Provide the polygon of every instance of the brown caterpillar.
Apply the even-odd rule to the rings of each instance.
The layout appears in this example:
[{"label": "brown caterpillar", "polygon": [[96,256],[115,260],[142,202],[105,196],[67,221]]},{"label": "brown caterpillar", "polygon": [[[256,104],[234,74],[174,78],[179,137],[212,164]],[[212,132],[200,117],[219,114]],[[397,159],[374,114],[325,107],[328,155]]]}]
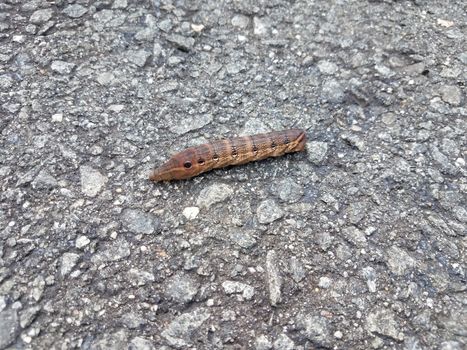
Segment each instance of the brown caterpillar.
[{"label": "brown caterpillar", "polygon": [[306,137],[305,131],[300,129],[287,129],[289,130],[279,131],[248,136],[217,140],[212,142],[193,147],[188,148],[183,151],[172,156],[166,163],[152,171],[149,179],[153,181],[165,181],[186,179],[191,178],[207,171],[232,165],[237,165],[260,160],[270,157],[274,157],[281,156],[287,153],[302,151],[305,149]]}]

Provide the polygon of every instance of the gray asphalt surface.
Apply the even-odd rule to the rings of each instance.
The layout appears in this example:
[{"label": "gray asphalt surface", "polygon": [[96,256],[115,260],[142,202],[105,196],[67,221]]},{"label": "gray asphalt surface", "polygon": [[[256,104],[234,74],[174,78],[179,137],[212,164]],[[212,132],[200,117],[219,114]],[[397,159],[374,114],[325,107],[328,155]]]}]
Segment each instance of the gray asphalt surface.
[{"label": "gray asphalt surface", "polygon": [[[0,349],[426,349],[461,350],[467,343],[466,270],[467,183],[466,159],[467,3],[463,1],[429,0],[395,1],[386,0],[242,1],[7,0],[0,3]],[[211,172],[188,181],[156,184],[147,181],[149,171],[178,150],[214,139],[288,128],[294,125],[308,129],[308,152]]]}]

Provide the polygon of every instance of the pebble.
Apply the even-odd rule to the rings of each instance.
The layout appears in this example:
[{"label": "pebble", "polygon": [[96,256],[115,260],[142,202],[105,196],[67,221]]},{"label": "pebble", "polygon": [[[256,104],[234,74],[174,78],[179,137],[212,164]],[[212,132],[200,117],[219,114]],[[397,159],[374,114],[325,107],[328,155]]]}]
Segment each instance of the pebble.
[{"label": "pebble", "polygon": [[129,50],[126,55],[128,60],[132,63],[141,68],[145,66],[148,62],[152,55],[152,53],[142,49],[140,50]]},{"label": "pebble", "polygon": [[404,250],[395,246],[393,246],[386,250],[385,254],[386,262],[389,268],[392,273],[399,276],[403,275],[408,272],[408,270],[415,267],[416,263],[414,259]]},{"label": "pebble", "polygon": [[285,213],[272,199],[267,199],[260,203],[258,207],[256,212],[259,223],[264,224],[269,224],[283,217]]},{"label": "pebble", "polygon": [[4,349],[14,342],[19,333],[20,329],[18,318],[17,311],[13,309],[6,309],[0,312],[0,349]]},{"label": "pebble", "polygon": [[262,18],[255,16],[253,19],[253,31],[254,35],[259,36],[265,36],[268,34],[269,30],[268,31],[269,23],[263,18]]},{"label": "pebble", "polygon": [[328,322],[326,318],[322,316],[299,314],[296,320],[297,325],[305,337],[309,340],[314,344],[318,346],[328,347],[330,335],[329,332],[329,327]]},{"label": "pebble", "polygon": [[316,165],[318,165],[322,164],[326,157],[328,150],[328,145],[326,142],[314,141],[308,141],[306,145],[307,153],[308,160],[312,163]]},{"label": "pebble", "polygon": [[298,283],[303,280],[306,276],[306,272],[301,261],[297,258],[293,256],[293,257],[290,258],[289,266],[289,270],[293,280],[297,283]]},{"label": "pebble", "polygon": [[231,23],[234,27],[239,27],[237,28],[245,29],[248,27],[250,20],[247,16],[237,14],[232,18]]},{"label": "pebble", "polygon": [[364,232],[356,227],[354,226],[349,226],[351,227],[347,227],[342,230],[343,237],[349,241],[350,242],[359,247],[365,247],[367,244],[367,238]]},{"label": "pebble", "polygon": [[76,65],[73,63],[69,63],[64,61],[58,60],[52,62],[51,67],[52,71],[62,75],[70,74],[72,72]]},{"label": "pebble", "polygon": [[145,234],[147,235],[155,233],[159,229],[160,223],[157,217],[150,213],[147,213],[139,209],[125,209],[122,213],[121,218],[123,225],[131,232],[138,234]]},{"label": "pebble", "polygon": [[156,349],[150,340],[140,337],[134,337],[130,342],[128,348],[128,350],[154,350]]},{"label": "pebble", "polygon": [[128,1],[126,0],[114,0],[112,6],[113,9],[125,9],[128,5]]},{"label": "pebble", "polygon": [[81,249],[85,247],[90,243],[90,239],[86,236],[82,235],[76,239],[75,244],[76,248]]},{"label": "pebble", "polygon": [[461,104],[462,100],[462,93],[460,89],[456,86],[442,86],[440,89],[441,97],[443,101],[449,103],[449,104],[454,106],[458,106]]},{"label": "pebble", "polygon": [[343,337],[343,333],[341,331],[338,331],[334,332],[334,337],[337,339],[342,339]]},{"label": "pebble", "polygon": [[322,98],[331,103],[333,103],[338,104],[343,102],[345,98],[345,92],[343,86],[336,80],[332,79],[324,82],[322,88],[321,94]]},{"label": "pebble", "polygon": [[328,277],[320,277],[318,285],[320,288],[327,289],[331,286],[332,283],[332,279]]},{"label": "pebble", "polygon": [[394,313],[390,310],[383,308],[379,308],[370,313],[369,314],[366,319],[366,330],[372,333],[377,334],[381,334],[391,338],[397,341],[404,341],[404,334],[399,331],[398,326],[400,322],[396,320]]},{"label": "pebble", "polygon": [[228,295],[241,293],[244,299],[249,300],[253,298],[255,292],[253,287],[250,286],[250,285],[239,282],[233,281],[224,281],[222,284],[225,293]]},{"label": "pebble", "polygon": [[274,343],[274,349],[277,350],[292,350],[296,349],[295,344],[287,335],[283,333],[278,336]]},{"label": "pebble", "polygon": [[191,336],[203,323],[209,319],[210,315],[205,309],[201,308],[194,310],[190,312],[185,313],[175,318],[164,330],[161,334],[162,337],[166,339],[169,345],[178,348],[187,348],[191,346],[193,340]]},{"label": "pebble", "polygon": [[73,5],[68,5],[63,11],[64,14],[71,18],[78,18],[84,15],[88,10],[87,8],[81,5],[77,4],[71,4]]},{"label": "pebble", "polygon": [[269,299],[272,306],[276,306],[280,303],[282,298],[281,293],[282,280],[278,264],[278,258],[276,252],[273,250],[269,250],[266,256],[266,272],[268,285],[269,295]]},{"label": "pebble", "polygon": [[177,47],[178,48],[184,51],[189,51],[193,49],[195,43],[195,39],[191,37],[187,37],[180,35],[177,34],[167,35],[167,40],[172,43],[176,45]]},{"label": "pebble", "polygon": [[213,205],[224,201],[231,197],[233,193],[233,189],[228,185],[219,183],[216,183],[212,185],[201,190],[197,200],[197,206],[205,208],[209,208]]},{"label": "pebble", "polygon": [[95,350],[107,350],[124,349],[128,349],[128,338],[127,331],[122,329],[116,332],[108,334],[104,334],[100,337],[95,340],[90,347],[90,349]]},{"label": "pebble", "polygon": [[132,285],[139,286],[139,287],[155,281],[155,277],[153,273],[148,271],[133,268],[128,271],[128,277],[132,284]]},{"label": "pebble", "polygon": [[54,188],[58,187],[58,181],[51,175],[45,170],[41,170],[31,183],[33,188],[39,190],[50,190]]},{"label": "pebble", "polygon": [[187,207],[183,210],[182,215],[188,220],[194,220],[198,215],[200,211],[201,210],[197,207]]},{"label": "pebble", "polygon": [[230,240],[239,246],[243,248],[248,249],[252,248],[257,242],[251,231],[239,228],[240,229],[234,229],[230,234]]},{"label": "pebble", "polygon": [[121,317],[121,321],[123,325],[124,325],[129,329],[136,329],[140,328],[146,324],[148,322],[142,316],[135,312],[131,311],[127,313],[126,313]]},{"label": "pebble", "polygon": [[197,293],[200,286],[200,283],[195,280],[194,278],[189,275],[185,274],[177,274],[169,279],[165,290],[165,294],[170,297],[174,299],[176,302],[184,304],[191,302],[194,298]]},{"label": "pebble", "polygon": [[273,347],[271,342],[265,335],[261,335],[255,339],[255,349],[258,350],[269,350]]},{"label": "pebble", "polygon": [[207,112],[203,114],[199,115],[188,116],[184,118],[183,122],[177,123],[172,124],[169,128],[170,131],[175,134],[180,136],[194,130],[197,130],[207,125],[213,121],[213,116]]},{"label": "pebble", "polygon": [[29,20],[31,23],[36,24],[42,24],[48,21],[52,18],[53,13],[53,9],[39,9],[41,10],[36,10],[31,16]]},{"label": "pebble", "polygon": [[368,289],[371,293],[375,293],[376,291],[376,273],[373,267],[368,266],[368,267],[363,268],[362,272],[364,277],[367,279],[367,285]]},{"label": "pebble", "polygon": [[61,259],[60,272],[61,276],[64,277],[68,275],[73,269],[77,263],[81,255],[74,253],[67,252],[62,255]]},{"label": "pebble", "polygon": [[81,166],[80,169],[81,185],[81,189],[84,194],[90,197],[95,197],[102,189],[108,181],[107,177],[102,175],[99,171],[89,166]]},{"label": "pebble", "polygon": [[331,75],[337,72],[338,70],[338,66],[334,63],[326,60],[322,60],[317,63],[317,67],[319,71],[323,74]]},{"label": "pebble", "polygon": [[[19,323],[21,327],[23,329],[29,326],[34,320],[39,312],[42,308],[38,305],[30,307],[29,308],[21,312]],[[1,326],[1,321],[0,324]]]},{"label": "pebble", "polygon": [[63,114],[61,113],[55,113],[57,114],[53,114],[51,118],[53,122],[62,122],[63,120]]},{"label": "pebble", "polygon": [[300,185],[289,178],[287,178],[282,180],[277,184],[273,186],[273,191],[278,194],[279,198],[283,201],[290,203],[297,202],[303,196],[304,192],[303,186]]},{"label": "pebble", "polygon": [[115,81],[115,77],[113,73],[109,72],[104,72],[99,74],[98,74],[96,78],[97,81],[100,85],[105,86],[112,85]]},{"label": "pebble", "polygon": [[130,245],[125,239],[121,238],[110,242],[105,245],[101,251],[94,255],[90,260],[97,265],[99,265],[103,263],[121,260],[130,256],[131,252]]}]

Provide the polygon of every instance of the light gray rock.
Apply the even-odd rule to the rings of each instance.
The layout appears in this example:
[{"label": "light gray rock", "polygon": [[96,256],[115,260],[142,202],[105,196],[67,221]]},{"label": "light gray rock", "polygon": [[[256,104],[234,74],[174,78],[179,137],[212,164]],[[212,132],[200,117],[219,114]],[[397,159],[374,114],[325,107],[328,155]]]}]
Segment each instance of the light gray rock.
[{"label": "light gray rock", "polygon": [[150,340],[140,337],[134,337],[130,342],[129,347],[128,345],[128,350],[154,350],[156,349],[152,342]]},{"label": "light gray rock", "polygon": [[331,62],[326,60],[322,60],[317,63],[317,67],[319,71],[323,74],[332,75],[336,73],[338,69],[338,66],[333,62]]},{"label": "light gray rock", "polygon": [[112,241],[103,246],[99,252],[91,258],[91,261],[96,264],[100,264],[108,262],[117,261],[126,258],[131,255],[130,245],[125,239],[121,238],[114,241]]},{"label": "light gray rock", "polygon": [[97,74],[96,79],[96,80],[100,85],[104,86],[108,86],[114,84],[116,81],[116,79],[113,73],[111,72],[104,72]]},{"label": "light gray rock", "polygon": [[247,300],[251,300],[254,295],[255,291],[254,292],[254,287],[251,287],[250,285],[235,281],[224,281],[222,284],[224,291],[227,295],[236,294],[242,294],[243,298]]},{"label": "light gray rock", "polygon": [[353,244],[359,247],[365,247],[367,244],[367,239],[365,233],[356,227],[355,226],[351,226],[343,229],[342,233],[344,238],[346,239]]},{"label": "light gray rock", "polygon": [[307,154],[308,160],[314,164],[319,165],[323,163],[326,157],[328,150],[328,145],[326,142],[314,141],[308,141],[306,145],[307,150]]},{"label": "light gray rock", "polygon": [[293,280],[297,283],[298,283],[303,280],[306,276],[306,272],[301,261],[297,258],[295,257],[291,257],[289,263],[289,270]]},{"label": "light gray rock", "polygon": [[187,116],[184,120],[179,123],[175,123],[169,127],[170,131],[178,135],[182,135],[191,131],[199,129],[207,125],[213,121],[213,116],[208,113],[199,115]]},{"label": "light gray rock", "polygon": [[43,189],[50,190],[54,188],[58,187],[58,181],[51,175],[45,170],[41,170],[32,182],[32,187],[35,189],[41,190]]},{"label": "light gray rock", "polygon": [[336,80],[332,79],[324,82],[322,87],[321,96],[326,100],[329,102],[338,104],[343,102],[345,98],[345,92],[344,88],[341,83]]},{"label": "light gray rock", "polygon": [[88,9],[85,7],[81,5],[77,4],[71,4],[73,5],[68,5],[63,11],[68,17],[73,18],[77,18],[81,17],[85,14],[87,13]]},{"label": "light gray rock", "polygon": [[144,212],[139,209],[125,209],[122,213],[122,217],[121,215],[123,225],[130,231],[137,234],[145,234],[147,235],[152,234],[157,231],[160,225],[159,221],[153,214]]},{"label": "light gray rock", "polygon": [[233,193],[233,189],[228,185],[219,183],[216,183],[212,185],[201,190],[197,200],[197,206],[205,208],[209,208],[213,205],[224,201],[231,197]]},{"label": "light gray rock", "polygon": [[272,306],[276,306],[280,303],[282,298],[281,293],[282,280],[279,268],[279,263],[278,259],[277,254],[274,250],[269,250],[266,256],[266,270],[267,282],[269,293],[269,299]]},{"label": "light gray rock", "polygon": [[142,316],[135,312],[130,312],[126,313],[121,317],[121,321],[123,325],[124,325],[129,329],[137,329],[145,325],[147,322]]},{"label": "light gray rock", "polygon": [[60,60],[56,60],[52,62],[51,67],[52,71],[59,74],[64,75],[70,74],[72,72],[76,65],[75,64]]},{"label": "light gray rock", "polygon": [[114,0],[112,6],[113,9],[123,9],[127,8],[128,4],[128,0]]},{"label": "light gray rock", "polygon": [[443,100],[451,105],[455,106],[459,106],[461,104],[462,98],[462,93],[460,89],[456,86],[451,86],[445,85],[447,86],[442,86],[440,89],[441,97]]},{"label": "light gray rock", "polygon": [[238,228],[240,229],[234,229],[230,234],[230,240],[239,246],[246,249],[252,248],[256,243],[256,240],[254,236],[253,237],[253,232],[243,229]]},{"label": "light gray rock", "polygon": [[191,276],[186,274],[178,274],[170,278],[165,289],[165,294],[173,299],[178,302],[184,304],[188,303],[192,301],[196,295],[201,284]]},{"label": "light gray rock", "polygon": [[260,203],[258,207],[256,212],[259,223],[264,224],[269,224],[283,217],[285,213],[278,204],[271,199],[267,199]]},{"label": "light gray rock", "polygon": [[254,35],[259,36],[265,36],[269,33],[269,29],[270,25],[269,21],[264,18],[259,17],[255,16],[253,19],[253,31]]},{"label": "light gray rock", "polygon": [[385,255],[386,262],[388,266],[392,273],[396,275],[403,275],[416,266],[416,261],[404,250],[395,246],[393,246],[386,250]]},{"label": "light gray rock", "polygon": [[258,350],[268,350],[272,349],[272,344],[270,340],[264,335],[261,335],[255,339],[255,349]]},{"label": "light gray rock", "polygon": [[167,40],[172,43],[176,45],[177,47],[178,48],[184,51],[189,51],[193,49],[195,43],[195,39],[191,37],[187,37],[177,34],[167,35]]},{"label": "light gray rock", "polygon": [[299,185],[290,178],[282,179],[278,184],[274,185],[273,189],[274,193],[277,193],[280,199],[286,202],[291,203],[297,202],[303,196],[304,192],[303,186]]},{"label": "light gray rock", "polygon": [[400,331],[398,327],[399,323],[396,319],[396,317],[392,311],[384,308],[379,308],[369,313],[366,319],[366,324],[365,329],[369,332],[376,334],[381,334],[389,337],[397,341],[401,341],[404,340],[404,334]]},{"label": "light gray rock", "polygon": [[132,285],[141,286],[143,286],[149,283],[151,283],[155,281],[155,277],[153,273],[148,271],[133,268],[128,271],[128,277]]},{"label": "light gray rock", "polygon": [[234,27],[237,27],[242,29],[246,29],[248,26],[250,21],[248,17],[243,15],[237,14],[232,18],[231,23]]},{"label": "light gray rock", "polygon": [[324,276],[322,277],[320,277],[318,284],[319,287],[325,289],[329,289],[331,287],[332,283],[332,279],[328,277]]},{"label": "light gray rock", "polygon": [[295,344],[287,335],[283,333],[278,336],[274,343],[274,350],[294,350],[295,348]]},{"label": "light gray rock", "polygon": [[185,313],[175,318],[165,329],[161,334],[163,338],[167,341],[169,345],[178,349],[192,345],[193,334],[201,327],[204,322],[208,320],[210,316],[209,312],[201,308],[200,309],[196,309],[188,313]]},{"label": "light gray rock", "polygon": [[30,23],[37,24],[42,24],[48,21],[52,18],[53,13],[53,9],[47,8],[49,9],[41,9],[37,10],[31,15],[30,20],[29,18]]},{"label": "light gray rock", "polygon": [[107,177],[103,175],[97,170],[89,166],[81,166],[80,169],[81,185],[81,189],[84,194],[90,197],[95,197],[102,189],[108,181]]},{"label": "light gray rock", "polygon": [[13,309],[6,309],[0,312],[0,349],[3,349],[12,344],[15,340],[19,333],[20,329],[20,324],[19,326],[17,311]]},{"label": "light gray rock", "polygon": [[367,285],[368,289],[371,293],[375,293],[376,291],[376,274],[375,269],[369,266],[364,268],[363,267],[362,272],[363,276],[365,277],[367,281]]},{"label": "light gray rock", "polygon": [[85,248],[90,242],[90,239],[86,236],[82,235],[77,238],[75,242],[75,246],[79,249]]},{"label": "light gray rock", "polygon": [[327,346],[331,340],[330,333],[328,322],[325,317],[315,315],[311,315],[299,314],[296,321],[299,328],[306,338],[316,345],[321,346]]},{"label": "light gray rock", "polygon": [[144,67],[148,62],[152,55],[153,54],[142,49],[140,50],[129,50],[127,53],[127,57],[129,61],[139,67]]},{"label": "light gray rock", "polygon": [[22,329],[23,328],[24,329],[30,325],[34,320],[39,312],[42,308],[38,305],[30,307],[29,308],[21,312],[20,317],[19,323]]},{"label": "light gray rock", "polygon": [[65,277],[66,276],[71,272],[77,263],[81,255],[74,253],[67,252],[62,255],[61,259],[60,272],[61,276]]},{"label": "light gray rock", "polygon": [[91,344],[90,349],[93,350],[108,350],[123,349],[127,349],[128,343],[128,336],[126,330],[120,330],[116,332],[109,334],[104,334],[99,338]]}]

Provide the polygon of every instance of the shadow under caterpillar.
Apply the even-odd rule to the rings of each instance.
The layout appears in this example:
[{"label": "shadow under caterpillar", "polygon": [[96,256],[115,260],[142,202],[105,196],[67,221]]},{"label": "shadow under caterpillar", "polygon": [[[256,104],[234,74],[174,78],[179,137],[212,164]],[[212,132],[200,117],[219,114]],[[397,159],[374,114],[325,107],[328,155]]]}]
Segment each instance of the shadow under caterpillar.
[{"label": "shadow under caterpillar", "polygon": [[216,140],[208,143],[193,147],[188,148],[174,155],[165,163],[151,172],[149,179],[153,181],[164,181],[188,179],[210,170],[224,167],[232,165],[238,165],[260,160],[270,157],[277,157],[288,153],[304,151],[306,142],[306,134],[305,130],[299,129],[287,129],[289,130],[277,131],[247,136]]}]

